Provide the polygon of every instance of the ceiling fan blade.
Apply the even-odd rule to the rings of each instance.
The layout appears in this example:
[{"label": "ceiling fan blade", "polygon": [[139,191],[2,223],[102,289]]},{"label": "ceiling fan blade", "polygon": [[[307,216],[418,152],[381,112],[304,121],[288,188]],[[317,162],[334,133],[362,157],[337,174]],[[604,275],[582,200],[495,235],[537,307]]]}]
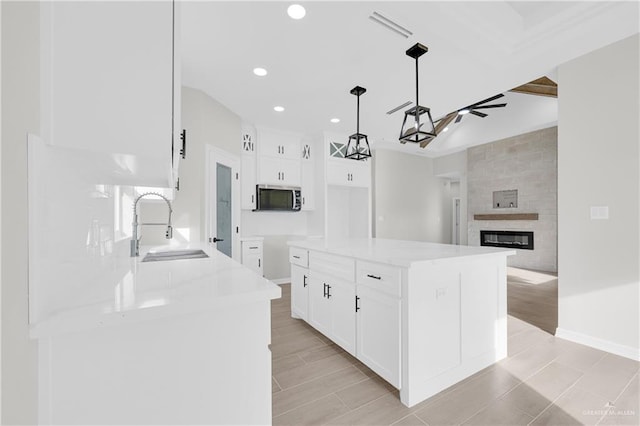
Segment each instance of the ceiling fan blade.
[{"label": "ceiling fan blade", "polygon": [[482,109],[497,108],[504,107],[508,104],[504,103],[501,103],[503,104],[499,104],[480,106],[476,106],[472,108],[473,110]]},{"label": "ceiling fan blade", "polygon": [[462,120],[463,116],[464,115],[459,114],[458,115],[454,123],[458,123]]},{"label": "ceiling fan blade", "polygon": [[486,103],[487,103],[505,96],[503,94],[499,94],[494,96],[483,100],[473,104],[470,106],[472,107]]},{"label": "ceiling fan blade", "polygon": [[476,110],[471,110],[470,113],[471,114],[478,116],[483,118],[487,116],[487,114],[480,112],[474,111]]}]

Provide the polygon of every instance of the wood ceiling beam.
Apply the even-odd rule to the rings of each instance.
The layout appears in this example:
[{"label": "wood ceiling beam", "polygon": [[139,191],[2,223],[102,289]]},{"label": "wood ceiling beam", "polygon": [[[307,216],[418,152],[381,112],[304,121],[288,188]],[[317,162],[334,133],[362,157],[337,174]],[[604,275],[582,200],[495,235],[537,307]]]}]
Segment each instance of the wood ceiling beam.
[{"label": "wood ceiling beam", "polygon": [[[459,113],[456,111],[446,115],[445,117],[438,121],[435,127],[435,132],[438,136],[444,128],[448,126],[456,117]],[[434,139],[429,139],[424,141],[420,143],[420,148],[424,148]]]},{"label": "wood ceiling beam", "polygon": [[523,85],[517,87],[510,90],[512,92],[534,95],[541,96],[553,97],[557,98],[557,84],[545,76],[540,78],[532,81]]}]

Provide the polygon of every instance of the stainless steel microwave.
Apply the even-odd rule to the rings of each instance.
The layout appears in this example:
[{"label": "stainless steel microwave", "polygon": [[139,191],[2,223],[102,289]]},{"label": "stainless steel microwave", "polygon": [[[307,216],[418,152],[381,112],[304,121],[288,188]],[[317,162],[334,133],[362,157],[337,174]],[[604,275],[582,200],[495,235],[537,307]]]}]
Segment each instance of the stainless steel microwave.
[{"label": "stainless steel microwave", "polygon": [[298,187],[290,187],[271,185],[256,185],[256,209],[253,211],[301,211],[301,189]]}]

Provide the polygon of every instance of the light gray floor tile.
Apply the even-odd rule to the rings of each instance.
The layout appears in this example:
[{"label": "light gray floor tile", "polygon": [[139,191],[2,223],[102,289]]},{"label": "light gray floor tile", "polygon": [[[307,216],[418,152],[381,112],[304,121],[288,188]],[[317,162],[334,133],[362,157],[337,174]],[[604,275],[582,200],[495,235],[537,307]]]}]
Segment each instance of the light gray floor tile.
[{"label": "light gray floor tile", "polygon": [[400,420],[394,423],[393,422],[393,426],[424,426],[427,424],[422,421],[416,416],[412,414],[412,415],[407,416]]},{"label": "light gray floor tile", "polygon": [[593,425],[598,423],[608,409],[608,403],[607,399],[600,396],[577,387],[573,387],[555,401],[555,403],[545,410],[540,416],[536,418],[532,424],[536,425],[541,424],[551,425],[574,424],[578,424]]},{"label": "light gray floor tile", "polygon": [[318,400],[299,407],[280,416],[274,417],[273,421],[273,425],[316,425],[324,423],[349,411],[343,402],[335,395],[332,394]]},{"label": "light gray floor tile", "polygon": [[514,389],[502,398],[502,400],[534,417],[538,415],[558,397],[570,387],[576,383],[583,373],[570,367],[553,362],[547,366]]},{"label": "light gray floor tile", "polygon": [[351,409],[355,409],[376,399],[386,394],[391,392],[391,386],[378,377],[374,377],[355,384],[341,390],[336,393],[341,400]]},{"label": "light gray floor tile", "polygon": [[397,396],[392,394],[387,394],[373,401],[331,421],[327,424],[342,425],[389,425],[411,414],[411,410],[402,404]]},{"label": "light gray floor tile", "polygon": [[346,368],[353,365],[340,354],[337,354],[332,356],[322,359],[312,364],[306,364],[274,373],[274,376],[282,389],[286,389],[332,373]]},{"label": "light gray floor tile", "polygon": [[532,421],[534,417],[523,412],[513,405],[499,400],[494,402],[466,421],[462,424],[469,425],[506,425],[511,426],[522,425],[526,425]]},{"label": "light gray floor tile", "polygon": [[614,401],[620,394],[627,385],[632,377],[636,374],[637,369],[634,369],[634,361],[608,354],[583,374],[585,375],[578,381],[577,386],[581,388],[590,390],[594,393],[599,395],[605,398],[609,401]]},{"label": "light gray floor tile", "polygon": [[639,391],[640,377],[637,373],[630,381],[628,385],[617,400],[612,405],[609,411],[601,423],[604,425],[640,425],[640,400]]},{"label": "light gray floor tile", "polygon": [[319,399],[353,384],[366,379],[366,377],[358,370],[352,366],[346,369],[330,374],[292,388],[290,388],[274,394],[272,399],[273,403],[272,408],[274,417],[314,400]]}]

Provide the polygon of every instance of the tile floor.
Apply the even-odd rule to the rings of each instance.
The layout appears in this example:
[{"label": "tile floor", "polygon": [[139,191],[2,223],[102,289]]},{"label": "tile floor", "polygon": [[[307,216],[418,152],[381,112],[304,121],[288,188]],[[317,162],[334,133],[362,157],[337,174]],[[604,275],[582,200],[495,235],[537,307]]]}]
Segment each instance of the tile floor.
[{"label": "tile floor", "polygon": [[508,324],[509,344],[509,357],[411,408],[401,405],[397,391],[362,364],[305,323],[290,317],[290,285],[282,285],[283,297],[272,302],[273,418],[274,425],[491,425],[575,425],[579,424],[640,425],[639,392],[639,377],[640,363],[559,339],[510,315]]}]

